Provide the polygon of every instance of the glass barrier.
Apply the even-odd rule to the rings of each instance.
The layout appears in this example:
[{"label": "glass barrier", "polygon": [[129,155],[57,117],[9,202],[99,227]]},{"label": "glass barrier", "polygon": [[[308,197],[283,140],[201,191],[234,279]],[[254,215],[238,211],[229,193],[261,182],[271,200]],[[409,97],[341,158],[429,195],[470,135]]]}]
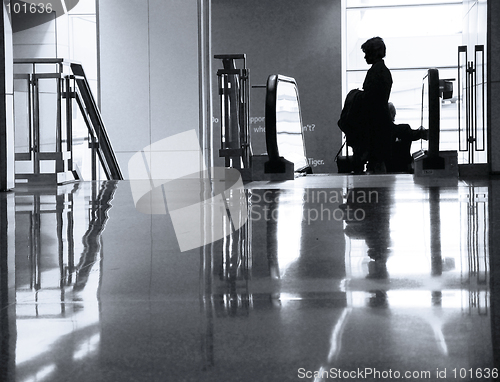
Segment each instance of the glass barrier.
[{"label": "glass barrier", "polygon": [[268,80],[266,102],[266,142],[270,161],[274,161],[281,157],[293,163],[295,172],[307,167],[308,165],[305,152],[300,104],[297,85],[293,78],[277,75],[271,75]]}]

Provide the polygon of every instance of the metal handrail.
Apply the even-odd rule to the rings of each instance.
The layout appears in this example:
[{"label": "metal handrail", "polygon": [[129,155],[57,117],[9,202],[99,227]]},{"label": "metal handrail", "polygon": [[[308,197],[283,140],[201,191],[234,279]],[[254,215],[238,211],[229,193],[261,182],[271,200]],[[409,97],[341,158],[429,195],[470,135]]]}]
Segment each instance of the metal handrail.
[{"label": "metal handrail", "polygon": [[71,63],[71,69],[75,77],[76,82],[78,86],[80,95],[85,106],[91,122],[92,122],[92,130],[88,124],[89,130],[93,132],[93,136],[98,144],[97,151],[99,158],[108,178],[109,179],[118,180],[122,180],[123,178],[119,165],[113,150],[105,127],[95,101],[92,95],[90,87],[81,64]]},{"label": "metal handrail", "polygon": [[[77,102],[80,111],[89,133],[89,146],[92,151],[92,180],[97,180],[97,169],[96,156],[98,157],[108,180],[122,180],[123,177],[116,158],[98,108],[94,98],[84,71],[82,65],[77,61],[60,58],[43,58],[27,59],[14,59],[14,65],[32,65],[31,73],[14,75],[17,79],[28,79],[30,85],[28,86],[29,98],[29,152],[19,156],[19,160],[26,160],[28,156],[35,159],[34,166],[35,175],[39,173],[38,160],[42,158],[38,145],[39,124],[38,79],[53,78],[58,81],[57,94],[57,113],[58,117],[56,125],[56,153],[63,153],[63,143],[65,143],[65,151],[72,152],[72,105],[73,99]],[[62,99],[66,99],[66,135],[65,139],[62,129],[63,122],[62,109]],[[40,70],[39,65],[57,65],[57,69],[53,71]],[[73,168],[72,158],[69,160],[69,170],[76,174]]]}]

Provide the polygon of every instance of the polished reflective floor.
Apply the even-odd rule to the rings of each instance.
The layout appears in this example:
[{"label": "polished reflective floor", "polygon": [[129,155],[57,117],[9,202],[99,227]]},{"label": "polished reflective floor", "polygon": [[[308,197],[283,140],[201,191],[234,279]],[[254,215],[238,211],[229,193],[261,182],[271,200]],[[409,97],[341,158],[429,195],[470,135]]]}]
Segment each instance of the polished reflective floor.
[{"label": "polished reflective floor", "polygon": [[[14,192],[0,194],[0,303],[0,380],[9,382],[176,381],[316,381],[338,380],[479,381],[495,380],[500,372],[500,234],[500,180],[461,181],[437,179],[417,180],[408,175],[338,176],[315,175],[284,182],[252,182],[238,195],[239,206],[226,215],[211,214],[211,223],[198,228],[206,243],[197,249],[181,250],[179,236],[194,228],[168,214],[147,214],[137,211],[129,182],[78,183],[52,188],[19,188]],[[224,231],[223,239],[205,240],[215,231]]]}]

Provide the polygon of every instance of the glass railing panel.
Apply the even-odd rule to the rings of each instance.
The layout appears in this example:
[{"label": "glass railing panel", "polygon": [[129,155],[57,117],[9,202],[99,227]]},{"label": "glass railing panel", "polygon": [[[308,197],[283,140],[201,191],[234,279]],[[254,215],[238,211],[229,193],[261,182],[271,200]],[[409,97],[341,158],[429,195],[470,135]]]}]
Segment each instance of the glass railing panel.
[{"label": "glass railing panel", "polygon": [[278,148],[281,156],[294,163],[294,169],[297,170],[308,165],[305,156],[301,115],[298,93],[296,84],[292,82],[282,81],[278,80],[277,86],[276,107],[276,128]]},{"label": "glass railing panel", "polygon": [[57,82],[53,79],[39,79],[38,82],[39,88],[38,97],[38,138],[37,140],[39,152],[55,152],[57,148],[57,127],[59,123],[58,106],[59,96],[57,90]]},{"label": "glass railing panel", "polygon": [[14,99],[15,107],[14,111],[15,125],[15,154],[24,154],[29,155],[31,148],[31,127],[30,116],[31,118],[30,104],[29,79],[27,77],[22,79],[14,79]]}]

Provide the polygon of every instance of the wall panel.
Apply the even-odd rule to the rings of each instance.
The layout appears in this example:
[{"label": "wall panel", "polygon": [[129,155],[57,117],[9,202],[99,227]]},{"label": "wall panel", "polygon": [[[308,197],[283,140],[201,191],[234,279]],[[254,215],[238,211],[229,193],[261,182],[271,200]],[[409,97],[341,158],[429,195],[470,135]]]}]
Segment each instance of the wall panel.
[{"label": "wall panel", "polygon": [[[99,28],[101,111],[124,176],[128,179],[128,158],[145,147],[160,140],[181,132],[195,129],[198,133],[199,127],[198,22],[197,0],[186,1],[176,0],[166,2],[158,0],[124,2],[117,0],[105,0],[98,3]],[[174,166],[180,163],[161,163],[165,166]]]},{"label": "wall panel", "polygon": [[[99,19],[100,81],[101,103],[101,112],[113,146],[116,152],[133,152],[139,150],[150,143],[149,66],[149,10],[146,2],[99,1]],[[122,168],[127,163],[120,163]]]}]

